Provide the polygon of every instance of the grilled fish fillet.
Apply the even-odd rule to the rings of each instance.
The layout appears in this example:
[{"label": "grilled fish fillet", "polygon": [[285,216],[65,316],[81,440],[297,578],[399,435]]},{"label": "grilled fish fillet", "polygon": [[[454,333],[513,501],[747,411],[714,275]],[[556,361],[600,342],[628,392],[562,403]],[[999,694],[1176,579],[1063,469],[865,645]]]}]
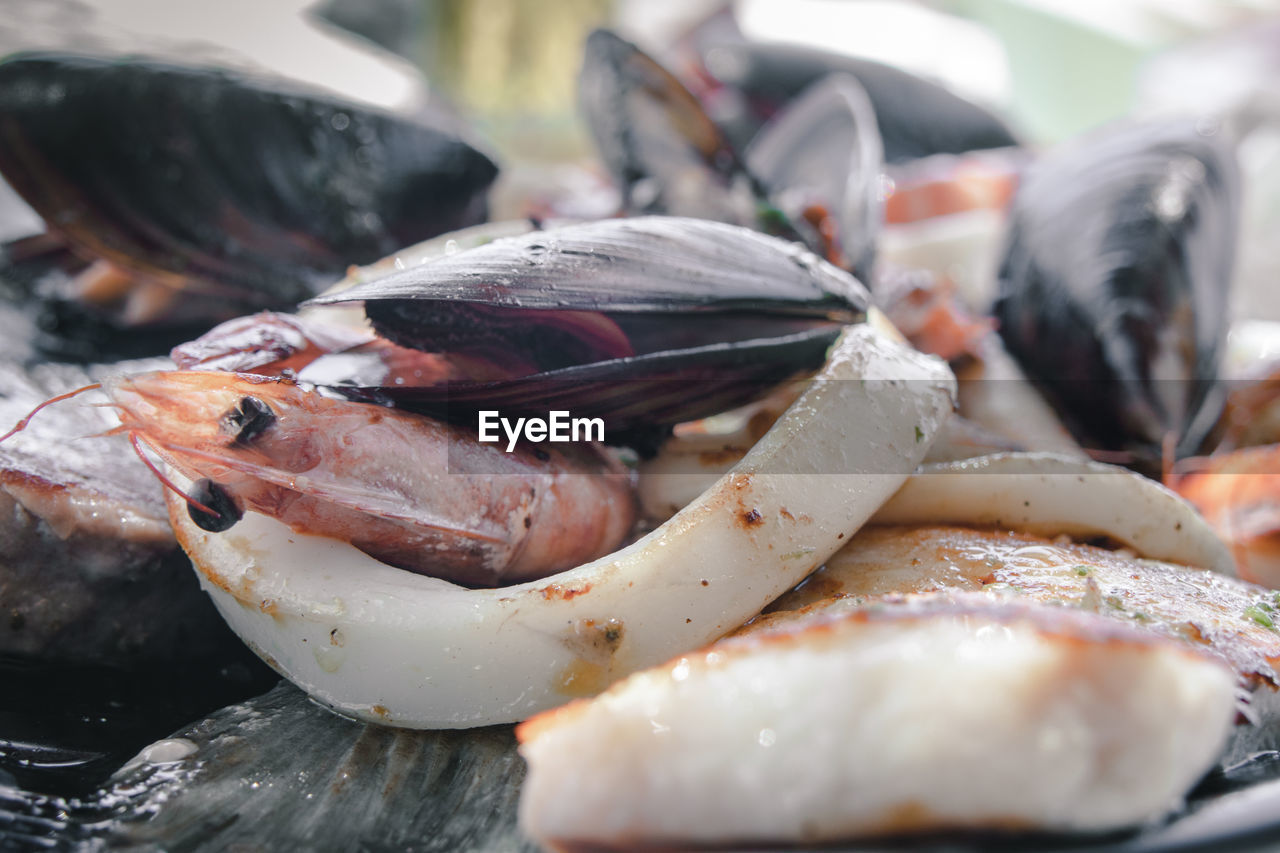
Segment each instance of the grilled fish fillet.
[{"label": "grilled fish fillet", "polygon": [[1006,828],[1095,832],[1131,826],[1165,815],[1222,753],[1235,726],[1241,685],[1271,692],[1280,636],[1264,624],[1270,593],[1208,572],[1137,559],[1127,554],[1022,535],[950,527],[866,529],[827,566],[757,620],[707,649],[633,676],[600,696],[535,717],[517,729],[529,770],[521,801],[521,823],[531,836],[552,847],[606,849],[643,845],[807,843],[900,832]]},{"label": "grilled fish fillet", "polygon": [[1217,573],[1134,556],[1130,551],[1112,550],[1021,533],[950,526],[903,527],[875,526],[866,528],[795,589],[773,602],[762,619],[773,619],[792,610],[792,619],[809,609],[849,608],[895,596],[944,591],[979,591],[999,598],[1089,611],[1130,624],[1145,631],[1200,647],[1229,664],[1258,704],[1266,704],[1280,679],[1280,593]]}]

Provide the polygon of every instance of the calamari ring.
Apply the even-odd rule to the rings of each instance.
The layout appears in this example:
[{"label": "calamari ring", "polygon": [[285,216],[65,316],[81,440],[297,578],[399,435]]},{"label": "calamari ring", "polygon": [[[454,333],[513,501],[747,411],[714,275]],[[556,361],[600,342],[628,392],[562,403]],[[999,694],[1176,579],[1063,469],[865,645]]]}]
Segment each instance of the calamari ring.
[{"label": "calamari ring", "polygon": [[682,511],[642,539],[608,556],[547,579],[499,589],[469,589],[387,566],[337,540],[297,534],[275,520],[251,512],[225,533],[208,533],[190,522],[183,500],[171,495],[170,513],[180,540],[226,621],[264,659],[315,698],[342,713],[365,720],[416,728],[468,727],[516,721],[576,696],[591,695],[623,676],[704,644],[745,621],[821,564],[903,484],[952,410],[955,380],[943,362],[907,348],[868,324],[847,328],[818,377],[739,464]]}]

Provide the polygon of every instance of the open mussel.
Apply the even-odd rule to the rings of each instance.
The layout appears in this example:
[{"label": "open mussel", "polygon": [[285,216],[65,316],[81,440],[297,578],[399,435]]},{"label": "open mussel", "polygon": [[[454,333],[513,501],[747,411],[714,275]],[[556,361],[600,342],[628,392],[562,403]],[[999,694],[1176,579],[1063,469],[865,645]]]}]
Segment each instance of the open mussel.
[{"label": "open mussel", "polygon": [[666,425],[709,415],[758,397],[782,379],[819,366],[843,325],[864,319],[869,296],[858,281],[800,246],[722,223],[674,217],[639,217],[570,226],[498,240],[312,300],[314,304],[361,302],[377,333],[402,346],[507,365],[510,378],[416,386],[411,383],[343,389],[353,397],[369,396],[453,420],[466,419],[480,409],[543,414],[556,408],[603,420],[610,431]]},{"label": "open mussel", "polygon": [[[109,302],[127,281],[144,282],[163,293],[199,294],[222,319],[255,308],[288,305],[312,295],[354,263],[367,263],[415,241],[485,219],[487,190],[498,168],[447,122],[405,118],[285,84],[222,71],[139,59],[111,60],[69,55],[27,54],[0,62],[0,173],[78,254],[97,260],[84,287]],[[160,305],[125,318],[153,322],[172,313],[173,305]]]},{"label": "open mussel", "polygon": [[579,84],[579,100],[605,165],[623,193],[623,209],[630,213],[688,216],[754,227],[790,239],[799,239],[792,224],[771,208],[764,186],[750,174],[735,149],[679,79],[635,45],[606,30],[595,30],[587,39]]},{"label": "open mussel", "polygon": [[875,115],[866,93],[853,77],[835,73],[819,80],[774,118],[753,140],[745,154],[748,167],[760,179],[779,208],[800,216],[819,231],[822,245],[835,248],[839,264],[853,271],[861,280],[870,280],[883,213],[881,182],[883,159],[881,139],[875,125]]},{"label": "open mussel", "polygon": [[1215,383],[1226,333],[1227,287],[1235,258],[1239,196],[1235,156],[1224,139],[1199,131],[1193,121],[1112,125],[1047,155],[1028,171],[1015,198],[995,311],[1005,343],[1031,377],[1044,388],[1064,420],[1086,447],[1130,453],[1137,464],[1153,467],[1173,449],[1181,456],[1194,452],[1222,407]]},{"label": "open mussel", "polygon": [[606,30],[596,30],[587,40],[579,87],[581,105],[603,161],[621,191],[624,212],[634,215],[653,214],[694,217],[739,225],[798,242],[864,278],[869,276],[880,215],[880,145],[870,108],[856,81],[847,77],[818,84],[794,109],[781,112],[745,159],[706,112],[702,104],[675,75],[631,43]]}]

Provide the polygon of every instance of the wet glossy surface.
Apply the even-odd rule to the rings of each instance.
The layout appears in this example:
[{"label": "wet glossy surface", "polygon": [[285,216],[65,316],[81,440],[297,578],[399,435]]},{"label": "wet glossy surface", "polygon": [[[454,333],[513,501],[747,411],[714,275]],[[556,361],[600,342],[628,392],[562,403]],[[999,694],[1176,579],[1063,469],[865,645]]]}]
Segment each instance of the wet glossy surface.
[{"label": "wet glossy surface", "polygon": [[1132,453],[1136,461],[1155,471],[1166,442],[1182,456],[1193,454],[1222,407],[1215,385],[1226,334],[1226,288],[1234,263],[1239,194],[1236,158],[1223,136],[1184,120],[1112,125],[1050,151],[1027,170],[1014,201],[994,313],[1007,349],[1040,386],[1083,446]]},{"label": "wet glossy surface", "polygon": [[[515,828],[515,810],[524,771],[509,727],[460,732],[404,732],[356,723],[320,708],[291,686],[283,683],[270,692],[172,732],[176,742],[164,744],[174,761],[146,763],[121,771],[97,788],[74,796],[41,794],[0,781],[0,833],[4,849],[29,850],[73,847],[218,851],[240,842],[254,849],[282,849],[329,839],[320,849],[532,851]],[[1280,839],[1273,816],[1280,807],[1280,759],[1267,752],[1250,761],[1209,775],[1191,795],[1186,808],[1169,822],[1140,832],[1093,839],[1019,835],[891,841],[823,848],[838,850],[897,850],[918,853],[1042,850],[1118,853],[1221,849],[1266,850]]]},{"label": "wet glossy surface", "polygon": [[297,86],[221,71],[141,60],[108,61],[64,54],[28,54],[0,62],[0,171],[49,224],[79,251],[164,285],[223,293],[228,317],[254,306],[289,305],[337,279],[350,263],[366,263],[418,240],[484,219],[486,191],[498,171],[493,161],[459,137],[450,119],[430,125],[323,96]]},{"label": "wet glossy surface", "polygon": [[0,677],[6,688],[0,696],[0,786],[15,786],[30,793],[71,799],[91,796],[119,766],[151,742],[192,719],[234,701],[262,692],[279,678],[242,647],[218,659],[189,660],[137,669],[52,664],[13,656],[0,657]]}]

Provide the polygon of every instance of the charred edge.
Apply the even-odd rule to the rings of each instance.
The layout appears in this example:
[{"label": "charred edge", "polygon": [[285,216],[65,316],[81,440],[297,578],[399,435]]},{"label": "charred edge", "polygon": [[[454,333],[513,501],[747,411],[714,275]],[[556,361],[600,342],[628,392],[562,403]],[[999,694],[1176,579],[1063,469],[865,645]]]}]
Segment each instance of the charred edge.
[{"label": "charred edge", "polygon": [[594,584],[588,583],[580,587],[567,587],[553,583],[545,587],[540,591],[544,600],[551,600],[555,599],[568,600],[572,600],[574,597],[588,593]]}]

